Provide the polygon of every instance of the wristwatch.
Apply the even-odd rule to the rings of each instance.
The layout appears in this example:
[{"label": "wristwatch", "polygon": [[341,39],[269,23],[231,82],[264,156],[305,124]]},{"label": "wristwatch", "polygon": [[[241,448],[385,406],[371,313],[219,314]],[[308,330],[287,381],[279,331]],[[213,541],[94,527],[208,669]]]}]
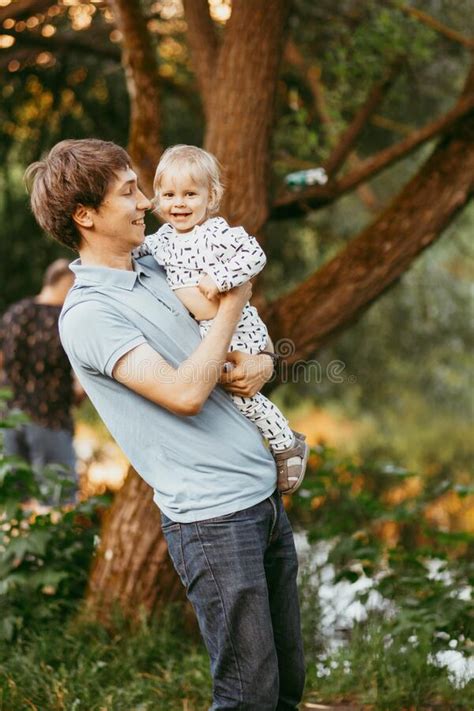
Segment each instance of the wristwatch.
[{"label": "wristwatch", "polygon": [[282,357],[278,354],[270,351],[264,350],[258,352],[258,355],[267,355],[271,357],[272,358],[274,370],[275,370],[281,358]]}]

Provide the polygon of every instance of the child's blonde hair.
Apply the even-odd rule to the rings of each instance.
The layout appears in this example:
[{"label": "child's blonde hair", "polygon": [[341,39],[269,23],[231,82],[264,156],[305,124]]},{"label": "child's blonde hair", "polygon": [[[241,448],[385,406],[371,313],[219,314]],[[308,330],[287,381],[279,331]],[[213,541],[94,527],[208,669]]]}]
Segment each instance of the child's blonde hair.
[{"label": "child's blonde hair", "polygon": [[198,147],[184,144],[178,144],[166,149],[161,157],[156,170],[153,185],[155,196],[155,203],[159,211],[160,185],[165,172],[171,172],[175,174],[187,173],[197,183],[205,183],[209,191],[209,200],[207,214],[215,214],[218,210],[224,190],[221,177],[221,169],[218,161],[212,154]]}]

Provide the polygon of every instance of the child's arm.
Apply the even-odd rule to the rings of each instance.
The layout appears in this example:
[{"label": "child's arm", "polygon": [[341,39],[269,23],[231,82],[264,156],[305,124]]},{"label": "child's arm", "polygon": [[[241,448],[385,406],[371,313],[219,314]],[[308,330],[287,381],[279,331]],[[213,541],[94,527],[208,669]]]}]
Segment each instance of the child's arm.
[{"label": "child's arm", "polygon": [[[259,273],[266,264],[266,255],[256,239],[245,231],[243,227],[230,228],[222,218],[216,221],[217,228],[212,240],[213,254],[217,254],[214,262],[206,266],[206,274],[210,277],[217,287],[219,292],[225,292],[248,281]],[[220,261],[217,256],[218,252],[231,252],[231,256],[224,261]]]}]

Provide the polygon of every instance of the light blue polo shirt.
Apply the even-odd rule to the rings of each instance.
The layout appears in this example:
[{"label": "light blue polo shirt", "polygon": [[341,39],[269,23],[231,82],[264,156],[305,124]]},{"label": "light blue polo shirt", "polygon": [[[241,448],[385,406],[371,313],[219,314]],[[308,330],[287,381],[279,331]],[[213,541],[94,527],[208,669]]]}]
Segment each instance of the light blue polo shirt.
[{"label": "light blue polo shirt", "polygon": [[130,390],[112,377],[114,366],[123,355],[146,342],[176,369],[198,346],[200,342],[198,325],[167,285],[164,272],[150,256],[134,261],[134,271],[84,266],[77,260],[70,266],[77,279],[66,300],[59,321],[61,341],[79,380],[111,433],[136,470],[153,489],[155,502],[171,520],[182,522],[193,522],[223,515],[252,506],[271,495],[276,485],[276,471],[274,461],[255,425],[241,414],[226,391],[216,386],[198,415],[186,417],[174,414]]}]

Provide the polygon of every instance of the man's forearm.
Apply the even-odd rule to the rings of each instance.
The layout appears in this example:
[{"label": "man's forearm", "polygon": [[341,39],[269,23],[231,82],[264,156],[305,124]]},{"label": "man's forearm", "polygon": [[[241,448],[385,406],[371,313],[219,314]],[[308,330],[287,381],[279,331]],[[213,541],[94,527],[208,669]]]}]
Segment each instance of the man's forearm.
[{"label": "man's forearm", "polygon": [[240,316],[240,312],[233,313],[220,308],[208,333],[196,350],[177,369],[178,378],[187,386],[186,396],[199,407],[205,402],[219,380],[226,359],[231,339]]},{"label": "man's forearm", "polygon": [[147,343],[143,343],[130,351],[115,364],[113,371],[113,377],[138,394],[179,415],[196,415],[199,411],[218,381],[223,369],[231,339],[243,307],[251,295],[251,284],[246,284],[221,297],[219,309],[209,333],[192,354],[176,368],[172,367],[162,356]]}]

